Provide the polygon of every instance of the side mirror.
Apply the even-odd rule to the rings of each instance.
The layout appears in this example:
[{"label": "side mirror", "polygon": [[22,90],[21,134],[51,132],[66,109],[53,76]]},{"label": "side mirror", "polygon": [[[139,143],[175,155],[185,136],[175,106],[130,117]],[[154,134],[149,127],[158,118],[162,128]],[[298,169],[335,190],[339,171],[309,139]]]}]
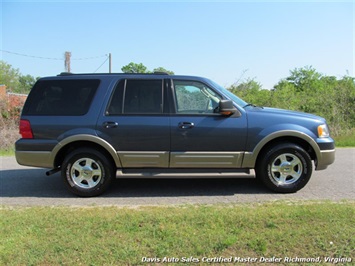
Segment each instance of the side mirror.
[{"label": "side mirror", "polygon": [[237,112],[238,111],[234,106],[232,101],[230,100],[220,100],[219,105],[219,113],[226,116],[229,116]]}]

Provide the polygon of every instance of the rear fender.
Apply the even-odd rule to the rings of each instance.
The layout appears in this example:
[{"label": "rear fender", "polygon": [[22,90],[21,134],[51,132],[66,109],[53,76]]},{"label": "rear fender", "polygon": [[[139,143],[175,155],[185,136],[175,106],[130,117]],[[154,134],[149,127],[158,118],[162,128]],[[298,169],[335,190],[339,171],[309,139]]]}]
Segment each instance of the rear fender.
[{"label": "rear fender", "polygon": [[81,141],[85,141],[97,144],[99,145],[109,153],[114,161],[117,168],[121,168],[123,166],[122,165],[118,156],[115,150],[112,145],[111,145],[106,141],[101,138],[98,137],[93,135],[81,134],[77,134],[79,135],[70,136],[62,140],[56,145],[52,151],[51,156],[51,161],[54,162],[57,155],[61,150],[63,148],[71,143],[73,143]]}]

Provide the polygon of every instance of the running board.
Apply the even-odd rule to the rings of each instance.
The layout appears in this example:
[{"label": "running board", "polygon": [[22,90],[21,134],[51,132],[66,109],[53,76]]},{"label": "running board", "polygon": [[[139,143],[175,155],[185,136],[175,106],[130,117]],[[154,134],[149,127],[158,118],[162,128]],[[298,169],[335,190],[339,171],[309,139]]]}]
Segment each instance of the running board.
[{"label": "running board", "polygon": [[146,169],[118,169],[116,175],[117,178],[254,178],[255,174],[254,170],[250,169],[150,169],[144,168]]}]

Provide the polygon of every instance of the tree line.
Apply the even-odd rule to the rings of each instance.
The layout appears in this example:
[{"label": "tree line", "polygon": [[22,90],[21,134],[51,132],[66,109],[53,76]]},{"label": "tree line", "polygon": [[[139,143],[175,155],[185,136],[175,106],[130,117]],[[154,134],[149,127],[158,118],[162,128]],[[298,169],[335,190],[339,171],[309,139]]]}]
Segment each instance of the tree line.
[{"label": "tree line", "polygon": [[23,93],[27,94],[31,89],[35,83],[39,78],[40,77],[34,77],[30,75],[24,75],[20,73],[19,69],[15,69],[9,64],[2,60],[0,60],[0,84],[2,85],[6,85],[7,89],[11,92],[16,93]]},{"label": "tree line", "polygon": [[[0,59],[0,83],[7,86],[8,91],[15,93],[21,93],[28,94],[31,89],[35,83],[40,77],[34,77],[30,75],[24,75],[20,73],[19,69],[14,68],[6,62]],[[134,63],[132,62],[120,68],[123,73],[145,73],[164,72],[170,74],[174,74],[174,72],[166,69],[163,67],[158,67],[153,69],[153,71],[148,70],[146,66],[141,63]]]},{"label": "tree line", "polygon": [[[260,106],[266,106],[287,109],[316,114],[326,118],[334,135],[343,134],[355,127],[355,77],[345,76],[339,78],[322,74],[312,67],[306,65],[306,67],[291,69],[289,76],[280,80],[271,90],[263,89],[262,85],[255,79],[248,78],[228,87],[229,90],[247,102]],[[28,93],[38,78],[33,77],[29,75],[22,75],[18,69],[14,69],[11,65],[3,61],[0,61],[0,84],[5,84],[11,92],[20,93]],[[122,72],[127,73],[142,73],[165,72],[171,74],[175,73],[162,67],[155,68],[151,71],[141,63],[135,63],[131,62],[121,68]]]},{"label": "tree line", "polygon": [[232,85],[229,89],[235,94],[246,101],[261,106],[266,106],[299,111],[316,114],[325,118],[330,126],[333,135],[337,136],[355,128],[355,81],[354,77],[346,76],[339,78],[322,74],[318,72],[312,67],[305,67],[292,69],[289,76],[281,80],[270,90],[266,90],[254,79],[248,79],[238,84]]}]

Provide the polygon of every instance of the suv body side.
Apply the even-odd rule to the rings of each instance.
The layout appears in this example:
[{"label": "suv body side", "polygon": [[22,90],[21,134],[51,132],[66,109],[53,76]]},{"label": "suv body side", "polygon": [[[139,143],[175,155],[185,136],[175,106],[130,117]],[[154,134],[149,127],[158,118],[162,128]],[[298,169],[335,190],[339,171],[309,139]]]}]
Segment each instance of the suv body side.
[{"label": "suv body side", "polygon": [[[328,136],[319,136],[319,127],[327,131],[325,119],[314,115],[271,108],[266,108],[244,105],[244,102],[206,78],[186,76],[110,74],[97,74],[83,75],[78,74],[39,79],[27,100],[20,121],[28,121],[33,138],[22,138],[16,142],[16,158],[19,164],[60,170],[68,155],[83,147],[98,151],[103,157],[107,158],[106,165],[113,165],[115,169],[178,169],[193,169],[197,170],[216,169],[221,172],[242,169],[255,169],[259,172],[264,172],[270,159],[281,174],[287,176],[290,164],[294,171],[288,175],[302,176],[298,172],[304,171],[307,167],[300,164],[297,155],[293,157],[290,143],[304,155],[299,158],[308,157],[315,162],[316,170],[322,170],[334,161],[335,156],[334,141]],[[222,101],[233,101],[233,111],[228,116],[220,110]],[[41,98],[53,100],[48,105],[48,110],[57,109],[58,113],[42,112],[46,105],[40,103]],[[278,160],[277,154],[280,149],[285,156]],[[70,92],[65,86],[77,92]],[[264,157],[270,158],[268,162],[264,161]],[[84,106],[77,106],[84,102]]]}]

